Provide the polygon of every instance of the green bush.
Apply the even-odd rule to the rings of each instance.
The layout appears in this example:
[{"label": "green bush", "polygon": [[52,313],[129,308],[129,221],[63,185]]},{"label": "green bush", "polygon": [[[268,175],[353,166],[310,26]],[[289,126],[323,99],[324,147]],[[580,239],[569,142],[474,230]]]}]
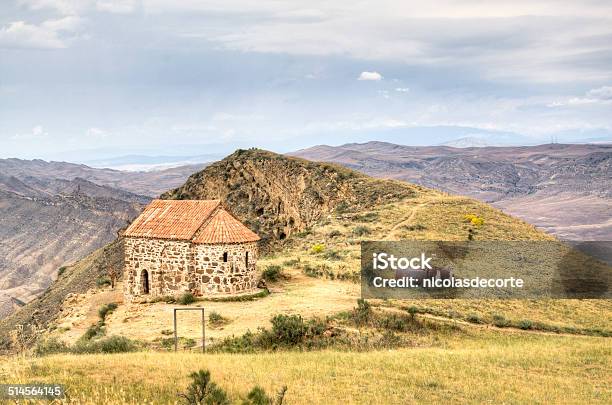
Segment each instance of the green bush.
[{"label": "green bush", "polygon": [[342,260],[342,256],[340,252],[336,250],[328,250],[323,255],[325,259],[335,261]]},{"label": "green bush", "polygon": [[533,323],[529,320],[521,320],[518,324],[519,329],[528,330],[533,328]]},{"label": "green bush", "polygon": [[59,278],[64,272],[65,272],[67,268],[66,266],[63,266],[59,268],[57,274]]},{"label": "green bush", "polygon": [[308,264],[304,266],[303,271],[305,275],[315,278],[324,275],[319,270],[309,264]]},{"label": "green bush", "polygon": [[100,319],[104,321],[107,315],[113,312],[117,307],[117,303],[110,303],[105,305],[101,306],[98,312]]},{"label": "green bush", "polygon": [[227,323],[228,319],[222,316],[222,315],[215,311],[211,311],[209,315],[209,323],[212,325],[221,325]]},{"label": "green bush", "polygon": [[99,277],[96,281],[96,285],[99,287],[108,286],[106,285],[111,285],[111,280],[106,276],[101,276],[103,277]]},{"label": "green bush", "polygon": [[342,236],[342,235],[341,231],[337,230],[332,230],[328,235],[329,238],[333,238],[337,237]]},{"label": "green bush", "polygon": [[466,320],[471,323],[478,324],[482,324],[483,322],[479,315],[475,314],[471,314],[467,316]]},{"label": "green bush", "polygon": [[336,205],[335,210],[336,213],[341,214],[345,213],[349,211],[349,205],[347,202],[343,201]]},{"label": "green bush", "polygon": [[272,333],[277,343],[289,345],[294,345],[302,341],[306,333],[306,326],[301,316],[299,315],[286,315],[280,314],[273,317],[271,321],[272,325]]},{"label": "green bush", "polygon": [[54,337],[38,342],[35,347],[34,353],[39,356],[54,354],[59,353],[65,353],[70,350],[69,346],[64,342],[60,340],[56,337]]},{"label": "green bush", "polygon": [[192,381],[188,387],[186,392],[180,395],[184,400],[185,403],[191,405],[229,405],[230,403],[227,395],[224,390],[219,387],[213,382],[210,379],[210,372],[207,370],[198,370],[200,371],[189,374]]},{"label": "green bush", "polygon": [[190,292],[186,292],[180,296],[177,301],[178,304],[183,305],[188,305],[196,301],[196,299],[194,295]]},{"label": "green bush", "polygon": [[275,400],[269,396],[264,389],[259,386],[255,386],[247,395],[247,399],[242,402],[242,405],[282,405],[284,401],[284,397],[287,390],[286,386],[282,387],[282,388],[278,393]]},{"label": "green bush", "polygon": [[84,341],[88,341],[92,339],[100,337],[105,335],[104,321],[99,321],[99,322],[95,324],[90,326],[86,331],[80,338],[80,340]]},{"label": "green bush", "polygon": [[284,261],[283,264],[285,266],[294,266],[299,264],[300,262],[300,257]]},{"label": "green bush", "polygon": [[353,234],[357,236],[362,236],[370,234],[371,232],[370,228],[369,228],[366,226],[358,226],[353,229]]},{"label": "green bush", "polygon": [[268,265],[262,273],[262,278],[267,281],[273,282],[277,281],[281,278],[282,274],[282,268],[278,265]]},{"label": "green bush", "polygon": [[506,319],[503,315],[501,315],[495,314],[497,315],[493,315],[493,324],[496,326],[501,328],[506,327],[510,325],[510,321]]},{"label": "green bush", "polygon": [[366,324],[370,319],[372,315],[372,311],[371,306],[367,301],[360,297],[357,302],[358,306],[353,311],[353,319],[356,324],[360,326]]},{"label": "green bush", "polygon": [[354,217],[354,220],[362,222],[373,222],[379,219],[379,214],[376,212],[370,212]]}]

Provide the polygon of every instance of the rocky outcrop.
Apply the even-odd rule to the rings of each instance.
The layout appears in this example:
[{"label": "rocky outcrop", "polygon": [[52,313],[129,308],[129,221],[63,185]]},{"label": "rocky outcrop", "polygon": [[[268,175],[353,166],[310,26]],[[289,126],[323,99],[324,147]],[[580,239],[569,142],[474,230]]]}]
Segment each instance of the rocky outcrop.
[{"label": "rocky outcrop", "polygon": [[304,230],[335,210],[359,210],[379,204],[414,196],[423,189],[405,183],[377,180],[336,165],[309,162],[302,159],[288,157],[257,149],[237,151],[226,158],[189,177],[184,185],[161,196],[167,199],[221,199],[241,221],[263,238],[264,244],[285,239],[295,232]]}]

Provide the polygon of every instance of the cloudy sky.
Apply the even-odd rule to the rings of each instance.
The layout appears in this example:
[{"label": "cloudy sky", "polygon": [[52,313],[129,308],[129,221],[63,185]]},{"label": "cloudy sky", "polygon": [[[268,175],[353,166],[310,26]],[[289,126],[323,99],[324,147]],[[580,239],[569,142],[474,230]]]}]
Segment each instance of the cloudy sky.
[{"label": "cloudy sky", "polygon": [[487,134],[489,139],[515,137],[518,143],[550,139],[551,135],[585,140],[612,134],[612,2],[604,0],[579,1],[377,1],[184,0],[2,0],[0,10],[0,157],[48,158],[79,160],[132,153],[155,154],[201,154],[231,151],[237,147],[258,146],[283,152],[320,143],[334,144],[379,139],[416,145],[441,142],[455,137]]}]

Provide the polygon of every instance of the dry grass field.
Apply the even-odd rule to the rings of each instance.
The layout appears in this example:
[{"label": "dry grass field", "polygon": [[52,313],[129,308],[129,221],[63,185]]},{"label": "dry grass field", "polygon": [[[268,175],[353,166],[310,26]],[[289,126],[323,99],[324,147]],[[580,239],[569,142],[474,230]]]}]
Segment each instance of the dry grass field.
[{"label": "dry grass field", "polygon": [[200,369],[210,369],[213,379],[236,401],[242,400],[255,384],[273,393],[287,384],[286,404],[344,404],[471,403],[557,403],[561,404],[596,403],[606,404],[612,402],[612,345],[607,338],[557,336],[523,333],[508,335],[494,330],[447,337],[440,347],[354,353],[337,351],[299,352],[271,352],[252,354],[215,354],[146,352],[110,355],[59,355],[40,358],[15,357],[1,360],[0,381],[14,383],[40,381],[66,384],[69,395],[67,403],[94,404],[164,404],[178,402],[177,393],[183,391],[188,383],[188,373]]}]

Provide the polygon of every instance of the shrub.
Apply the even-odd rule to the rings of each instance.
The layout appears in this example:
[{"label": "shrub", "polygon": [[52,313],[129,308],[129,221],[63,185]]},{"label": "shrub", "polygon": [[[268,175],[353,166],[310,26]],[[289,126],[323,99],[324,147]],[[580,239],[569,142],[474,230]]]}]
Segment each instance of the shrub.
[{"label": "shrub", "polygon": [[59,278],[64,272],[65,272],[67,268],[66,266],[63,266],[59,268],[57,274]]},{"label": "shrub", "polygon": [[316,243],[318,244],[313,245],[311,249],[312,253],[317,254],[323,252],[325,249],[325,245],[320,243]]},{"label": "shrub", "polygon": [[36,346],[34,351],[36,355],[40,356],[59,353],[65,353],[69,351],[69,346],[64,342],[60,340],[57,337],[53,337],[48,339],[38,342]]},{"label": "shrub", "polygon": [[294,266],[300,263],[300,258],[298,257],[299,258],[290,259],[283,262],[283,265],[286,266]]},{"label": "shrub", "polygon": [[286,386],[283,386],[276,396],[276,400],[274,400],[269,396],[267,394],[264,389],[259,386],[255,386],[247,395],[247,399],[243,401],[242,405],[282,405],[287,388]]},{"label": "shrub", "polygon": [[80,340],[84,341],[88,341],[94,338],[104,336],[105,332],[104,326],[104,322],[100,321],[99,322],[93,325],[91,325],[81,337]]},{"label": "shrub", "polygon": [[186,404],[193,405],[198,405],[202,404],[209,405],[229,405],[230,403],[227,395],[224,390],[219,387],[213,382],[210,381],[210,372],[207,370],[200,370],[189,375],[192,380],[185,393],[179,394],[184,400]]},{"label": "shrub", "polygon": [[319,276],[322,275],[316,268],[308,264],[304,266],[303,270],[305,274],[306,275],[314,278]]},{"label": "shrub", "polygon": [[357,236],[362,236],[370,234],[371,232],[370,228],[369,228],[366,226],[358,226],[353,229],[353,234]]},{"label": "shrub", "polygon": [[272,333],[275,339],[275,341],[281,344],[294,345],[302,341],[306,333],[306,326],[301,316],[299,315],[286,315],[280,314],[273,317],[271,321],[272,325]]},{"label": "shrub", "polygon": [[328,260],[336,261],[342,259],[342,256],[340,252],[336,250],[329,250],[325,252],[323,256]]},{"label": "shrub", "polygon": [[484,323],[483,322],[479,315],[475,314],[471,314],[467,316],[466,320],[471,323],[478,324]]},{"label": "shrub", "polygon": [[172,333],[174,332],[170,329],[165,329],[161,331],[161,334],[167,336],[174,334]]},{"label": "shrub", "polygon": [[408,231],[419,231],[426,230],[427,228],[427,227],[421,224],[418,224],[414,225],[404,225],[400,228],[407,230]]},{"label": "shrub", "polygon": [[337,230],[332,230],[328,235],[329,238],[333,238],[338,237],[342,235],[341,231]]},{"label": "shrub", "polygon": [[227,322],[228,320],[220,314],[218,312],[212,311],[209,315],[209,323],[212,325],[221,325]]},{"label": "shrub", "polygon": [[362,215],[354,216],[354,220],[362,222],[373,222],[379,219],[379,214],[376,212],[369,212]]},{"label": "shrub", "polygon": [[196,301],[196,299],[194,295],[190,292],[186,292],[180,296],[177,301],[178,304],[183,305],[188,305]]},{"label": "shrub", "polygon": [[510,325],[510,321],[505,318],[504,316],[496,314],[497,315],[493,315],[493,324],[498,327],[503,328],[501,327],[506,327]]},{"label": "shrub", "polygon": [[419,313],[419,311],[418,307],[414,306],[410,306],[407,310],[410,315],[412,319],[415,319],[417,313]]},{"label": "shrub", "polygon": [[346,213],[349,209],[349,205],[347,202],[343,201],[336,205],[335,210],[336,213],[341,214]]},{"label": "shrub", "polygon": [[262,274],[262,278],[268,281],[274,282],[279,280],[280,277],[281,279],[282,274],[282,270],[280,266],[276,265],[270,265],[265,268],[265,269]]},{"label": "shrub", "polygon": [[371,306],[367,301],[360,297],[357,302],[358,306],[353,311],[353,319],[357,325],[363,325],[367,323],[370,319],[372,315],[372,311]]},{"label": "shrub", "polygon": [[163,295],[165,296],[155,296],[148,300],[147,302],[152,303],[164,302],[168,304],[171,304],[176,303],[176,298],[172,296],[168,295]]},{"label": "shrub", "polygon": [[113,312],[117,307],[117,303],[111,303],[101,306],[98,312],[99,316],[100,317],[103,322],[108,314]]},{"label": "shrub", "polygon": [[527,320],[522,320],[518,323],[518,327],[521,329],[526,330],[532,329],[533,325],[533,324],[531,321]]},{"label": "shrub", "polygon": [[77,354],[111,353],[122,353],[136,351],[138,348],[138,344],[130,339],[122,336],[112,336],[96,340],[85,341],[81,339],[71,348],[70,352]]},{"label": "shrub", "polygon": [[96,285],[99,287],[108,286],[106,285],[111,285],[111,280],[106,276],[101,276],[103,277],[99,277],[96,281]]}]

